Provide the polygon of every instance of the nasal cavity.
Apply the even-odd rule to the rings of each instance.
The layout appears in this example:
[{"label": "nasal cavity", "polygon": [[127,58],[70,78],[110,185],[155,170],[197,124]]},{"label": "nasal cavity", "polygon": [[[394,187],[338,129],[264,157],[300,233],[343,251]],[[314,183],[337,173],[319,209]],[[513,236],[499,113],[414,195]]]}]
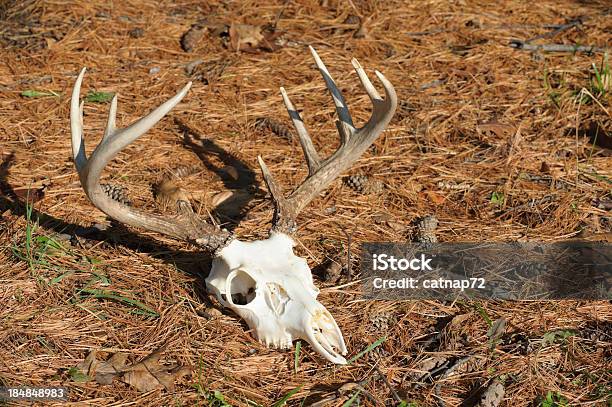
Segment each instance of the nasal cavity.
[{"label": "nasal cavity", "polygon": [[256,281],[246,272],[238,269],[233,279],[231,279],[227,288],[232,297],[232,302],[236,305],[245,305],[251,302],[255,297]]}]

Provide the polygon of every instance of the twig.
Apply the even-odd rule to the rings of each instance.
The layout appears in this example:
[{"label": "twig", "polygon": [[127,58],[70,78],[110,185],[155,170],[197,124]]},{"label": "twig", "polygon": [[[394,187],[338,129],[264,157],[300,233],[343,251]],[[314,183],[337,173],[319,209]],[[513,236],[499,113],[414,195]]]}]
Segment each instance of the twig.
[{"label": "twig", "polygon": [[401,403],[403,401],[402,400],[399,396],[395,390],[391,385],[386,377],[380,370],[378,366],[374,366],[374,367],[378,374],[380,378],[382,378],[386,386],[388,387],[391,392],[393,397],[396,401]]},{"label": "twig", "polygon": [[[548,29],[554,31],[533,38],[525,42],[528,42],[541,38],[547,38],[555,35],[574,26],[581,25],[585,19],[579,18],[581,19],[574,19],[565,24],[548,24],[544,25],[524,24],[512,24],[492,25],[472,26],[468,29],[475,30],[508,30],[531,29]],[[416,37],[442,33],[457,32],[464,28],[447,29],[439,28],[429,30],[416,32],[409,32],[405,33],[407,36]]]},{"label": "twig", "polygon": [[346,270],[347,278],[350,279],[351,275],[351,250],[352,238],[356,230],[356,225],[353,229],[350,234],[347,232],[345,228],[338,224],[338,225],[343,232],[347,238],[347,261]]},{"label": "twig", "polygon": [[522,50],[534,52],[540,51],[541,52],[572,52],[570,53],[583,52],[589,54],[605,52],[608,50],[607,48],[588,46],[561,44],[531,44],[526,41],[518,40],[511,40],[509,44],[510,47]]},{"label": "twig", "polygon": [[525,209],[531,209],[542,204],[549,203],[557,201],[559,197],[555,195],[547,195],[542,198],[538,199],[533,198],[528,201],[530,202],[514,207],[510,208],[504,213],[506,214],[517,211]]},{"label": "twig", "polygon": [[289,1],[287,0],[286,1],[285,0],[281,9],[277,15],[272,26],[272,30],[276,32],[277,26],[285,11],[288,5]]},{"label": "twig", "polygon": [[443,85],[447,82],[448,79],[446,78],[442,79],[440,79],[429,82],[424,84],[419,87],[419,90],[423,91],[428,89],[437,87]]},{"label": "twig", "polygon": [[440,395],[440,391],[442,386],[442,382],[447,378],[455,371],[460,367],[473,358],[473,355],[467,356],[459,359],[444,372],[440,377],[438,383],[435,387],[434,393],[437,397],[438,405],[441,407],[445,407],[446,405],[442,399]]},{"label": "twig", "polygon": [[535,40],[540,39],[547,38],[551,38],[562,32],[574,27],[576,27],[583,24],[583,19],[579,17],[571,20],[567,23],[553,28],[555,29],[547,33],[535,36],[525,41],[527,44]]},{"label": "twig", "polygon": [[418,36],[424,36],[434,34],[451,32],[456,30],[445,29],[437,28],[438,29],[426,30],[428,31],[414,32],[407,32],[406,35],[411,36],[417,37]]}]

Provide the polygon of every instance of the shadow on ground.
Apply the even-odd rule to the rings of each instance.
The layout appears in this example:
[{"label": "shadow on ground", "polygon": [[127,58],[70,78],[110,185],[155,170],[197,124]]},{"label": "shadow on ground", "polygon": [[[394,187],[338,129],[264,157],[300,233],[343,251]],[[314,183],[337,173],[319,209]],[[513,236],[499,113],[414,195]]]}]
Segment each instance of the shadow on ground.
[{"label": "shadow on ground", "polygon": [[[212,256],[205,252],[177,250],[131,230],[115,221],[111,221],[110,227],[104,230],[94,227],[85,227],[62,220],[36,209],[36,202],[43,198],[44,191],[30,190],[23,192],[10,184],[8,180],[10,169],[15,163],[15,156],[12,152],[0,163],[0,213],[10,210],[15,216],[26,217],[29,207],[31,207],[31,219],[44,229],[59,234],[68,234],[74,239],[82,239],[105,244],[117,244],[134,251],[148,254],[174,266],[181,271],[196,278],[194,289],[201,301],[210,304],[206,290],[204,280],[207,276],[212,263]],[[211,141],[194,134],[193,130],[180,127],[184,131],[185,145],[199,157],[206,168],[215,172],[223,181],[227,188],[236,189],[238,188],[251,191],[250,199],[239,202],[239,207],[235,201],[224,202],[213,211],[214,216],[229,222],[228,229],[234,229],[246,215],[245,209],[258,189],[254,172],[242,162]],[[229,165],[236,169],[239,175],[237,180],[211,162],[209,154],[218,157],[225,165]]]}]

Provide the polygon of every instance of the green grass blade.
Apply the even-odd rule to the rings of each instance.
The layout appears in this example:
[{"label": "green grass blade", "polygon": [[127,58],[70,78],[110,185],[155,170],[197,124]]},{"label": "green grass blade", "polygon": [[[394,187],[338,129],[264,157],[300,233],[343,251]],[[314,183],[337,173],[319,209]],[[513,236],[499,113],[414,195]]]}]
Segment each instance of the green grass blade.
[{"label": "green grass blade", "polygon": [[491,325],[492,327],[493,322],[492,320],[484,308],[478,303],[474,303],[473,307],[474,306],[480,315],[485,321],[490,329]]},{"label": "green grass blade", "polygon": [[301,385],[290,391],[284,396],[281,399],[274,403],[272,407],[279,407],[284,406],[289,399],[294,395],[300,391],[302,387],[302,385]]},{"label": "green grass blade", "polygon": [[371,344],[364,350],[360,352],[347,361],[347,364],[350,364],[361,357],[374,349],[383,343],[388,338],[384,337],[381,337],[376,341]]},{"label": "green grass blade", "polygon": [[294,363],[294,367],[295,373],[297,373],[299,364],[299,359],[301,348],[301,341],[297,341],[295,350]]},{"label": "green grass blade", "polygon": [[85,98],[84,97],[85,102],[101,103],[105,103],[110,101],[114,96],[114,94],[113,93],[105,92],[89,92]]},{"label": "green grass blade", "polygon": [[603,92],[604,88],[604,84],[601,75],[597,66],[595,63],[592,63],[592,65],[595,75],[597,83],[597,91],[599,92]]},{"label": "green grass blade", "polygon": [[30,98],[45,97],[51,96],[55,97],[59,97],[60,93],[53,91],[45,91],[29,90],[25,90],[20,93],[21,96]]},{"label": "green grass blade", "polygon": [[53,285],[58,283],[62,281],[64,278],[74,274],[74,271],[69,271],[67,272],[62,274],[50,280],[49,285]]},{"label": "green grass blade", "polygon": [[127,297],[122,296],[112,292],[97,289],[83,288],[78,292],[88,294],[98,299],[106,299],[115,301],[133,306],[138,308],[148,313],[152,316],[158,317],[160,315],[158,313],[141,302]]},{"label": "green grass blade", "polygon": [[73,367],[69,369],[68,373],[72,381],[82,383],[87,382],[92,380],[92,378],[85,374],[81,372],[78,368],[74,367]]},{"label": "green grass blade", "polygon": [[352,406],[359,396],[361,392],[361,389],[358,389],[353,395],[352,397],[345,402],[342,406],[343,407],[348,407]]}]

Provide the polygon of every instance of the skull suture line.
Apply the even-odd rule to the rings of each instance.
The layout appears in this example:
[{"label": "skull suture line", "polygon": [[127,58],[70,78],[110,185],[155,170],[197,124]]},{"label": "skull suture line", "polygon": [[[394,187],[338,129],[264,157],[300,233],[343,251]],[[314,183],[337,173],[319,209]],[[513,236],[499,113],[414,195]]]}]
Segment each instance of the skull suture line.
[{"label": "skull suture line", "polygon": [[174,96],[146,116],[124,129],[116,129],[117,95],[112,100],[107,125],[102,140],[90,157],[86,157],[83,136],[83,102],[79,106],[80,90],[86,68],[80,72],[72,93],[70,118],[72,137],[72,153],[81,184],[91,202],[110,217],[122,223],[161,233],[190,242],[212,252],[214,256],[212,269],[206,281],[208,290],[216,295],[218,301],[245,319],[259,341],[280,348],[290,347],[294,338],[307,340],[315,350],[331,362],[342,364],[347,351],[341,332],[331,314],[316,299],[319,291],[314,285],[307,262],[293,253],[294,240],[290,237],[297,229],[296,219],[301,210],[362,155],[382,132],[392,118],[397,106],[397,96],[391,83],[381,73],[375,71],[385,90],[385,99],[381,97],[357,61],[351,61],[373,105],[373,112],[367,123],[361,128],[355,127],[344,99],[327,69],[313,48],[309,48],[335,104],[338,117],[336,124],[340,137],[340,148],[327,159],[321,159],[316,151],[300,116],[282,87],[281,94],[299,137],[309,171],[307,178],[291,193],[286,197],[261,158],[257,159],[275,207],[269,239],[250,242],[240,241],[228,232],[208,223],[195,214],[190,203],[185,200],[177,200],[176,216],[148,213],[112,199],[100,186],[100,177],[104,168],[121,150],[144,134],[181,101],[191,87],[191,81]]}]

